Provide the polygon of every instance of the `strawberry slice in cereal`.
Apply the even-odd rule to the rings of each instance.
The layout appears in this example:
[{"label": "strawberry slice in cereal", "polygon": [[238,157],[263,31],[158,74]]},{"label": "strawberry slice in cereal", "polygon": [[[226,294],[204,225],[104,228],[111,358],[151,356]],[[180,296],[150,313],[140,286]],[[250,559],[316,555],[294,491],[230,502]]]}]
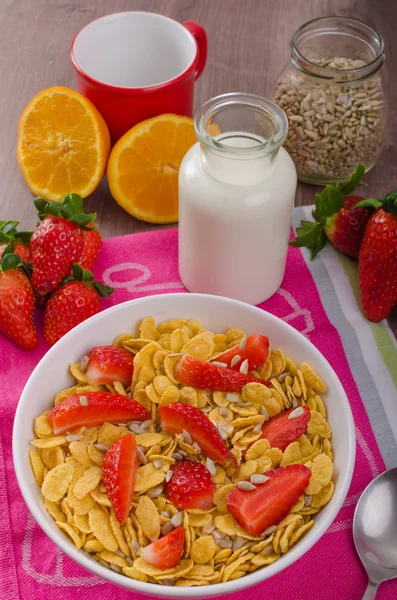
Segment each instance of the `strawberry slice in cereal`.
[{"label": "strawberry slice in cereal", "polygon": [[197,462],[185,461],[181,461],[174,464],[170,470],[171,475],[166,484],[164,489],[166,497],[170,500],[175,507],[179,509],[200,509],[204,510],[212,507],[215,489],[215,485],[210,472],[203,464]]},{"label": "strawberry slice in cereal", "polygon": [[112,445],[106,452],[103,459],[102,468],[102,479],[108,496],[112,504],[117,519],[121,524],[125,524],[129,515],[134,489],[136,475],[139,464],[137,453],[137,445],[135,437],[131,434],[127,434]]},{"label": "strawberry slice in cereal", "polygon": [[265,422],[262,427],[262,434],[261,438],[267,439],[271,447],[276,447],[284,452],[288,445],[296,440],[302,435],[306,433],[311,416],[310,409],[305,406],[284,411]]},{"label": "strawberry slice in cereal", "polygon": [[196,388],[195,389],[225,392],[240,392],[245,385],[255,382],[263,385],[270,386],[270,384],[261,379],[212,363],[202,361],[190,355],[185,355],[177,364],[174,371],[175,377],[182,384]]},{"label": "strawberry slice in cereal", "polygon": [[161,569],[171,569],[177,566],[181,559],[184,548],[184,543],[185,535],[183,526],[180,526],[147,546],[140,550],[140,554],[143,559]]},{"label": "strawberry slice in cereal", "polygon": [[240,481],[227,497],[227,508],[239,525],[249,533],[255,535],[263,535],[269,527],[277,525],[287,515],[303,493],[308,485],[311,477],[311,470],[304,465],[293,464],[270,471],[263,475],[253,475],[250,481]]},{"label": "strawberry slice in cereal", "polygon": [[94,385],[111,384],[115,381],[119,381],[124,387],[128,387],[131,383],[133,372],[133,356],[126,349],[113,346],[99,346],[91,349],[87,356],[82,359],[83,365],[85,362],[86,368],[86,378],[88,383]]},{"label": "strawberry slice in cereal", "polygon": [[47,420],[53,429],[55,434],[58,435],[84,427],[91,428],[102,424],[106,422],[114,424],[132,421],[144,421],[150,419],[149,413],[142,405],[126,396],[121,395],[108,392],[88,392],[85,394],[74,394],[68,397],[53,408],[47,416]]},{"label": "strawberry slice in cereal", "polygon": [[267,360],[269,353],[269,341],[268,337],[257,334],[254,334],[248,337],[244,336],[237,345],[216,356],[215,361],[223,364],[227,367],[234,370],[244,372],[246,368],[248,372],[256,369]]},{"label": "strawberry slice in cereal", "polygon": [[235,458],[223,440],[218,430],[215,426],[205,414],[197,408],[181,402],[177,402],[161,407],[160,412],[162,430],[171,435],[187,433],[193,441],[198,444],[203,454],[214,461],[218,462],[223,466],[227,466],[232,463],[235,464]]}]

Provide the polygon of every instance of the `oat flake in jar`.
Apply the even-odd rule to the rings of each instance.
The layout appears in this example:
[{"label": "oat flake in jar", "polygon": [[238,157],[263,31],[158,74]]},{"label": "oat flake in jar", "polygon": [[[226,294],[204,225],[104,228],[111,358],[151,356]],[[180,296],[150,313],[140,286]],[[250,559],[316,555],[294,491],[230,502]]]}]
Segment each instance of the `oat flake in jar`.
[{"label": "oat flake in jar", "polygon": [[189,291],[221,295],[254,304],[258,304],[273,295],[281,284],[284,275],[293,207],[297,180],[294,164],[287,152],[282,147],[288,132],[287,118],[282,110],[266,99],[251,94],[233,93],[219,96],[207,102],[195,115],[195,129],[199,141],[188,151],[181,165],[179,175],[179,270],[182,281]]},{"label": "oat flake in jar", "polygon": [[290,61],[277,80],[274,95],[276,103],[286,112],[289,122],[289,133],[285,145],[296,166],[299,180],[311,183],[323,184],[347,180],[353,172],[357,164],[362,163],[368,171],[374,166],[383,148],[386,132],[386,104],[381,69],[385,57],[383,40],[377,32],[365,23],[354,19],[341,17],[326,17],[308,21],[295,32],[291,42]]}]

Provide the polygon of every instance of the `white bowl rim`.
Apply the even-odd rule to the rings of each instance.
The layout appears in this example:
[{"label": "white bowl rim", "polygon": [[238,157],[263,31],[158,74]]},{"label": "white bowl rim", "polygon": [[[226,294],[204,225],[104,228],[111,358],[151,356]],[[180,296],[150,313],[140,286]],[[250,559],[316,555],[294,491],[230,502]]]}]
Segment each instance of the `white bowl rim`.
[{"label": "white bowl rim", "polygon": [[[19,487],[29,511],[46,535],[69,557],[92,573],[114,584],[145,595],[176,598],[219,596],[236,592],[263,582],[287,568],[313,547],[334,521],[343,504],[349,489],[355,464],[356,446],[355,427],[352,412],[344,389],[336,373],[321,352],[300,332],[278,317],[264,310],[237,300],[206,294],[172,293],[142,297],[117,304],[95,315],[74,328],[49,349],[36,366],[29,378],[20,397],[14,420],[12,444],[14,466]],[[84,340],[84,329],[93,322],[100,322],[104,317],[117,312],[126,306],[149,303],[155,298],[161,302],[164,297],[169,299],[193,298],[217,300],[232,304],[237,308],[252,311],[260,316],[264,312],[271,321],[275,321],[280,328],[293,335],[298,336],[304,345],[310,345],[325,368],[333,373],[336,384],[343,399],[346,411],[344,416],[347,420],[349,434],[346,478],[337,487],[328,507],[332,505],[327,521],[315,527],[290,550],[274,563],[251,573],[236,580],[204,586],[190,587],[161,586],[132,579],[106,568],[87,557],[73,546],[62,533],[51,527],[41,514],[34,501],[30,498],[29,487],[25,482],[23,463],[27,457],[20,456],[16,450],[20,424],[23,419],[23,406],[28,396],[28,388],[35,373],[43,362],[51,361],[52,355],[66,339],[76,336]]]}]

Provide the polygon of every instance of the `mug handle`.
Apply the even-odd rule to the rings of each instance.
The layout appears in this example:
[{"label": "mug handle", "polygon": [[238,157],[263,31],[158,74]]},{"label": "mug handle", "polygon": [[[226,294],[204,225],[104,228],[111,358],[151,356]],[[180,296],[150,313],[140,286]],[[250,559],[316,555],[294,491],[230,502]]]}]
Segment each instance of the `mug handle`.
[{"label": "mug handle", "polygon": [[187,21],[182,24],[193,36],[195,39],[197,44],[198,58],[195,75],[195,81],[200,76],[205,66],[207,58],[207,36],[206,32],[202,26],[197,23],[193,21]]}]

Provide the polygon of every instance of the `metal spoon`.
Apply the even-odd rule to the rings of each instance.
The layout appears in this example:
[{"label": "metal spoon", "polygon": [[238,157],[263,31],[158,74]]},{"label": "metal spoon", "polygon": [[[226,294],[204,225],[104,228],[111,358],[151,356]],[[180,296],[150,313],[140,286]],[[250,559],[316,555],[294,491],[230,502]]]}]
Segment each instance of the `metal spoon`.
[{"label": "metal spoon", "polygon": [[353,526],[353,535],[356,549],[369,577],[369,583],[362,600],[373,600],[376,596],[378,586],[384,581],[397,577],[397,468],[394,468],[380,475],[371,482],[364,491],[358,502],[355,510]]}]

